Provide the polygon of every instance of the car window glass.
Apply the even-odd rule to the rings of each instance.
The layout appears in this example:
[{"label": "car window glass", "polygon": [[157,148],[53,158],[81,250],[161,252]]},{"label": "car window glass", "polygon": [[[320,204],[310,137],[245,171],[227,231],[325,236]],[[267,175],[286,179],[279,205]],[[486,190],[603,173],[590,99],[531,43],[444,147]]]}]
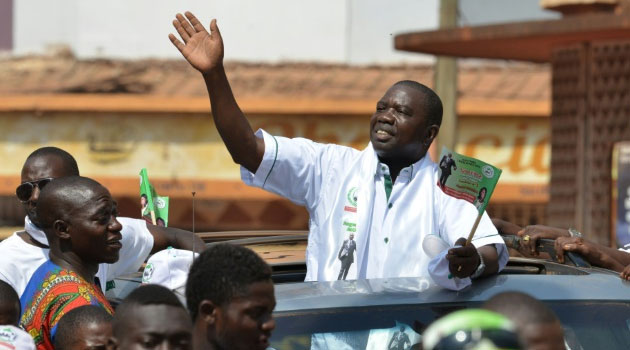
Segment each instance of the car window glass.
[{"label": "car window glass", "polygon": [[[447,303],[445,304],[408,305],[397,305],[341,308],[284,312],[275,313],[277,326],[271,340],[271,347],[275,349],[287,349],[304,350],[317,349],[313,340],[333,340],[345,345],[337,348],[367,350],[371,333],[389,332],[402,324],[408,326],[408,331],[421,335],[429,324],[438,318],[450,312],[464,308],[479,307],[479,303]],[[565,341],[567,348],[572,350],[593,349],[627,349],[627,344],[630,344],[630,302],[580,300],[582,301],[554,301],[545,303],[555,311],[565,330]],[[328,339],[322,338],[322,334],[328,335]]]}]

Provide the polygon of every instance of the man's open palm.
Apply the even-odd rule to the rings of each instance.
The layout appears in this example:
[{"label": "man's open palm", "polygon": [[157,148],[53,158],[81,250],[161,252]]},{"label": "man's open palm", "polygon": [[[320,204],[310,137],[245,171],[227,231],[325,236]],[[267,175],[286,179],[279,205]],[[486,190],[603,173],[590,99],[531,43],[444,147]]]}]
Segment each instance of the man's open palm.
[{"label": "man's open palm", "polygon": [[210,24],[211,34],[207,31],[195,16],[189,12],[185,12],[185,18],[182,14],[177,14],[173,24],[178,33],[183,41],[178,40],[174,34],[168,34],[171,41],[193,67],[203,73],[208,73],[218,66],[222,64],[223,58],[223,42],[215,19],[213,19]]}]

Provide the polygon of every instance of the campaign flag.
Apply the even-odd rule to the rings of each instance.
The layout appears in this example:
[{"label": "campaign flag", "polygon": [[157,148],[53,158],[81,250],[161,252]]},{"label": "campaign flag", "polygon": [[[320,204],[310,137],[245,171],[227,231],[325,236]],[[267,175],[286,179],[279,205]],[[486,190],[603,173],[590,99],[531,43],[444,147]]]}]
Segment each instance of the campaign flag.
[{"label": "campaign flag", "polygon": [[168,225],[168,219],[169,197],[158,196],[154,188],[149,181],[146,168],[143,168],[140,172],[140,189],[141,213],[142,217],[148,220],[155,225],[167,227]]},{"label": "campaign flag", "polygon": [[461,155],[448,149],[444,146],[440,155],[439,168],[439,175],[438,185],[446,195],[465,200],[476,206],[480,216],[484,212],[497,183],[502,171],[498,168],[477,159]]}]

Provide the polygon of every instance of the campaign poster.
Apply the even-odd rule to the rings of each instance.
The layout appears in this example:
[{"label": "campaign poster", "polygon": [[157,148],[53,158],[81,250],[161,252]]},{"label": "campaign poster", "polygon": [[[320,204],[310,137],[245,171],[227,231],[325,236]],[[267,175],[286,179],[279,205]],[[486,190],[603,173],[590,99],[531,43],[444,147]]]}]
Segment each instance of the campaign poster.
[{"label": "campaign poster", "polygon": [[480,214],[484,212],[486,208],[501,174],[501,169],[477,159],[462,155],[443,147],[442,151],[439,158],[439,179],[437,185],[441,188],[443,192],[450,196],[468,201],[474,205]]},{"label": "campaign poster", "polygon": [[168,226],[169,197],[158,196],[154,188],[149,181],[147,171],[144,167],[140,172],[140,191],[141,213],[143,218],[155,225],[166,227]]}]

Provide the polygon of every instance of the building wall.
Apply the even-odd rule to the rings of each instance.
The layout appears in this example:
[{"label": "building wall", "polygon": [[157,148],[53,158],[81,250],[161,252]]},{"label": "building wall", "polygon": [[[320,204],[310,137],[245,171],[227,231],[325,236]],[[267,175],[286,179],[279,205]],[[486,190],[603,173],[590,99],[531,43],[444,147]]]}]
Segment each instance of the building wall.
[{"label": "building wall", "polygon": [[131,1],[119,0],[104,1],[88,0],[73,0],[55,1],[21,0],[15,3],[14,53],[20,55],[34,52],[41,53],[48,46],[62,44],[68,45],[81,58],[105,57],[112,58],[172,58],[180,56],[166,36],[175,32],[171,23],[176,12],[193,11],[207,28],[211,18],[217,18],[226,44],[226,57],[231,60],[266,62],[293,61],[314,61],[338,63],[391,63],[429,61],[428,56],[397,52],[393,49],[392,38],[395,33],[435,28],[437,24],[437,0],[393,0],[386,2],[375,0],[331,0],[309,1],[278,0],[268,1],[246,0],[200,1],[138,0]]},{"label": "building wall", "polygon": [[[15,207],[14,193],[24,159],[36,148],[52,144],[71,152],[78,161],[82,175],[97,178],[118,198],[122,215],[135,216],[140,211],[138,174],[141,168],[147,168],[149,176],[159,194],[171,197],[171,225],[190,228],[191,220],[192,191],[196,192],[197,207],[197,228],[202,230],[253,229],[306,229],[308,217],[304,210],[270,193],[243,185],[240,180],[239,167],[233,163],[207,113],[89,112],[71,111],[31,112],[25,111],[0,113],[0,158],[5,160],[0,168],[0,194]],[[543,205],[547,200],[547,186],[549,174],[549,119],[544,117],[501,117],[463,116],[460,120],[457,151],[485,160],[503,169],[503,175],[490,203],[499,205],[519,202],[531,206]],[[361,149],[368,143],[368,113],[341,116],[319,115],[274,115],[249,113],[249,119],[254,129],[263,128],[273,134],[291,137],[306,137],[317,141],[343,144]],[[5,210],[14,217],[4,219],[19,224],[22,213],[18,210]]]}]

